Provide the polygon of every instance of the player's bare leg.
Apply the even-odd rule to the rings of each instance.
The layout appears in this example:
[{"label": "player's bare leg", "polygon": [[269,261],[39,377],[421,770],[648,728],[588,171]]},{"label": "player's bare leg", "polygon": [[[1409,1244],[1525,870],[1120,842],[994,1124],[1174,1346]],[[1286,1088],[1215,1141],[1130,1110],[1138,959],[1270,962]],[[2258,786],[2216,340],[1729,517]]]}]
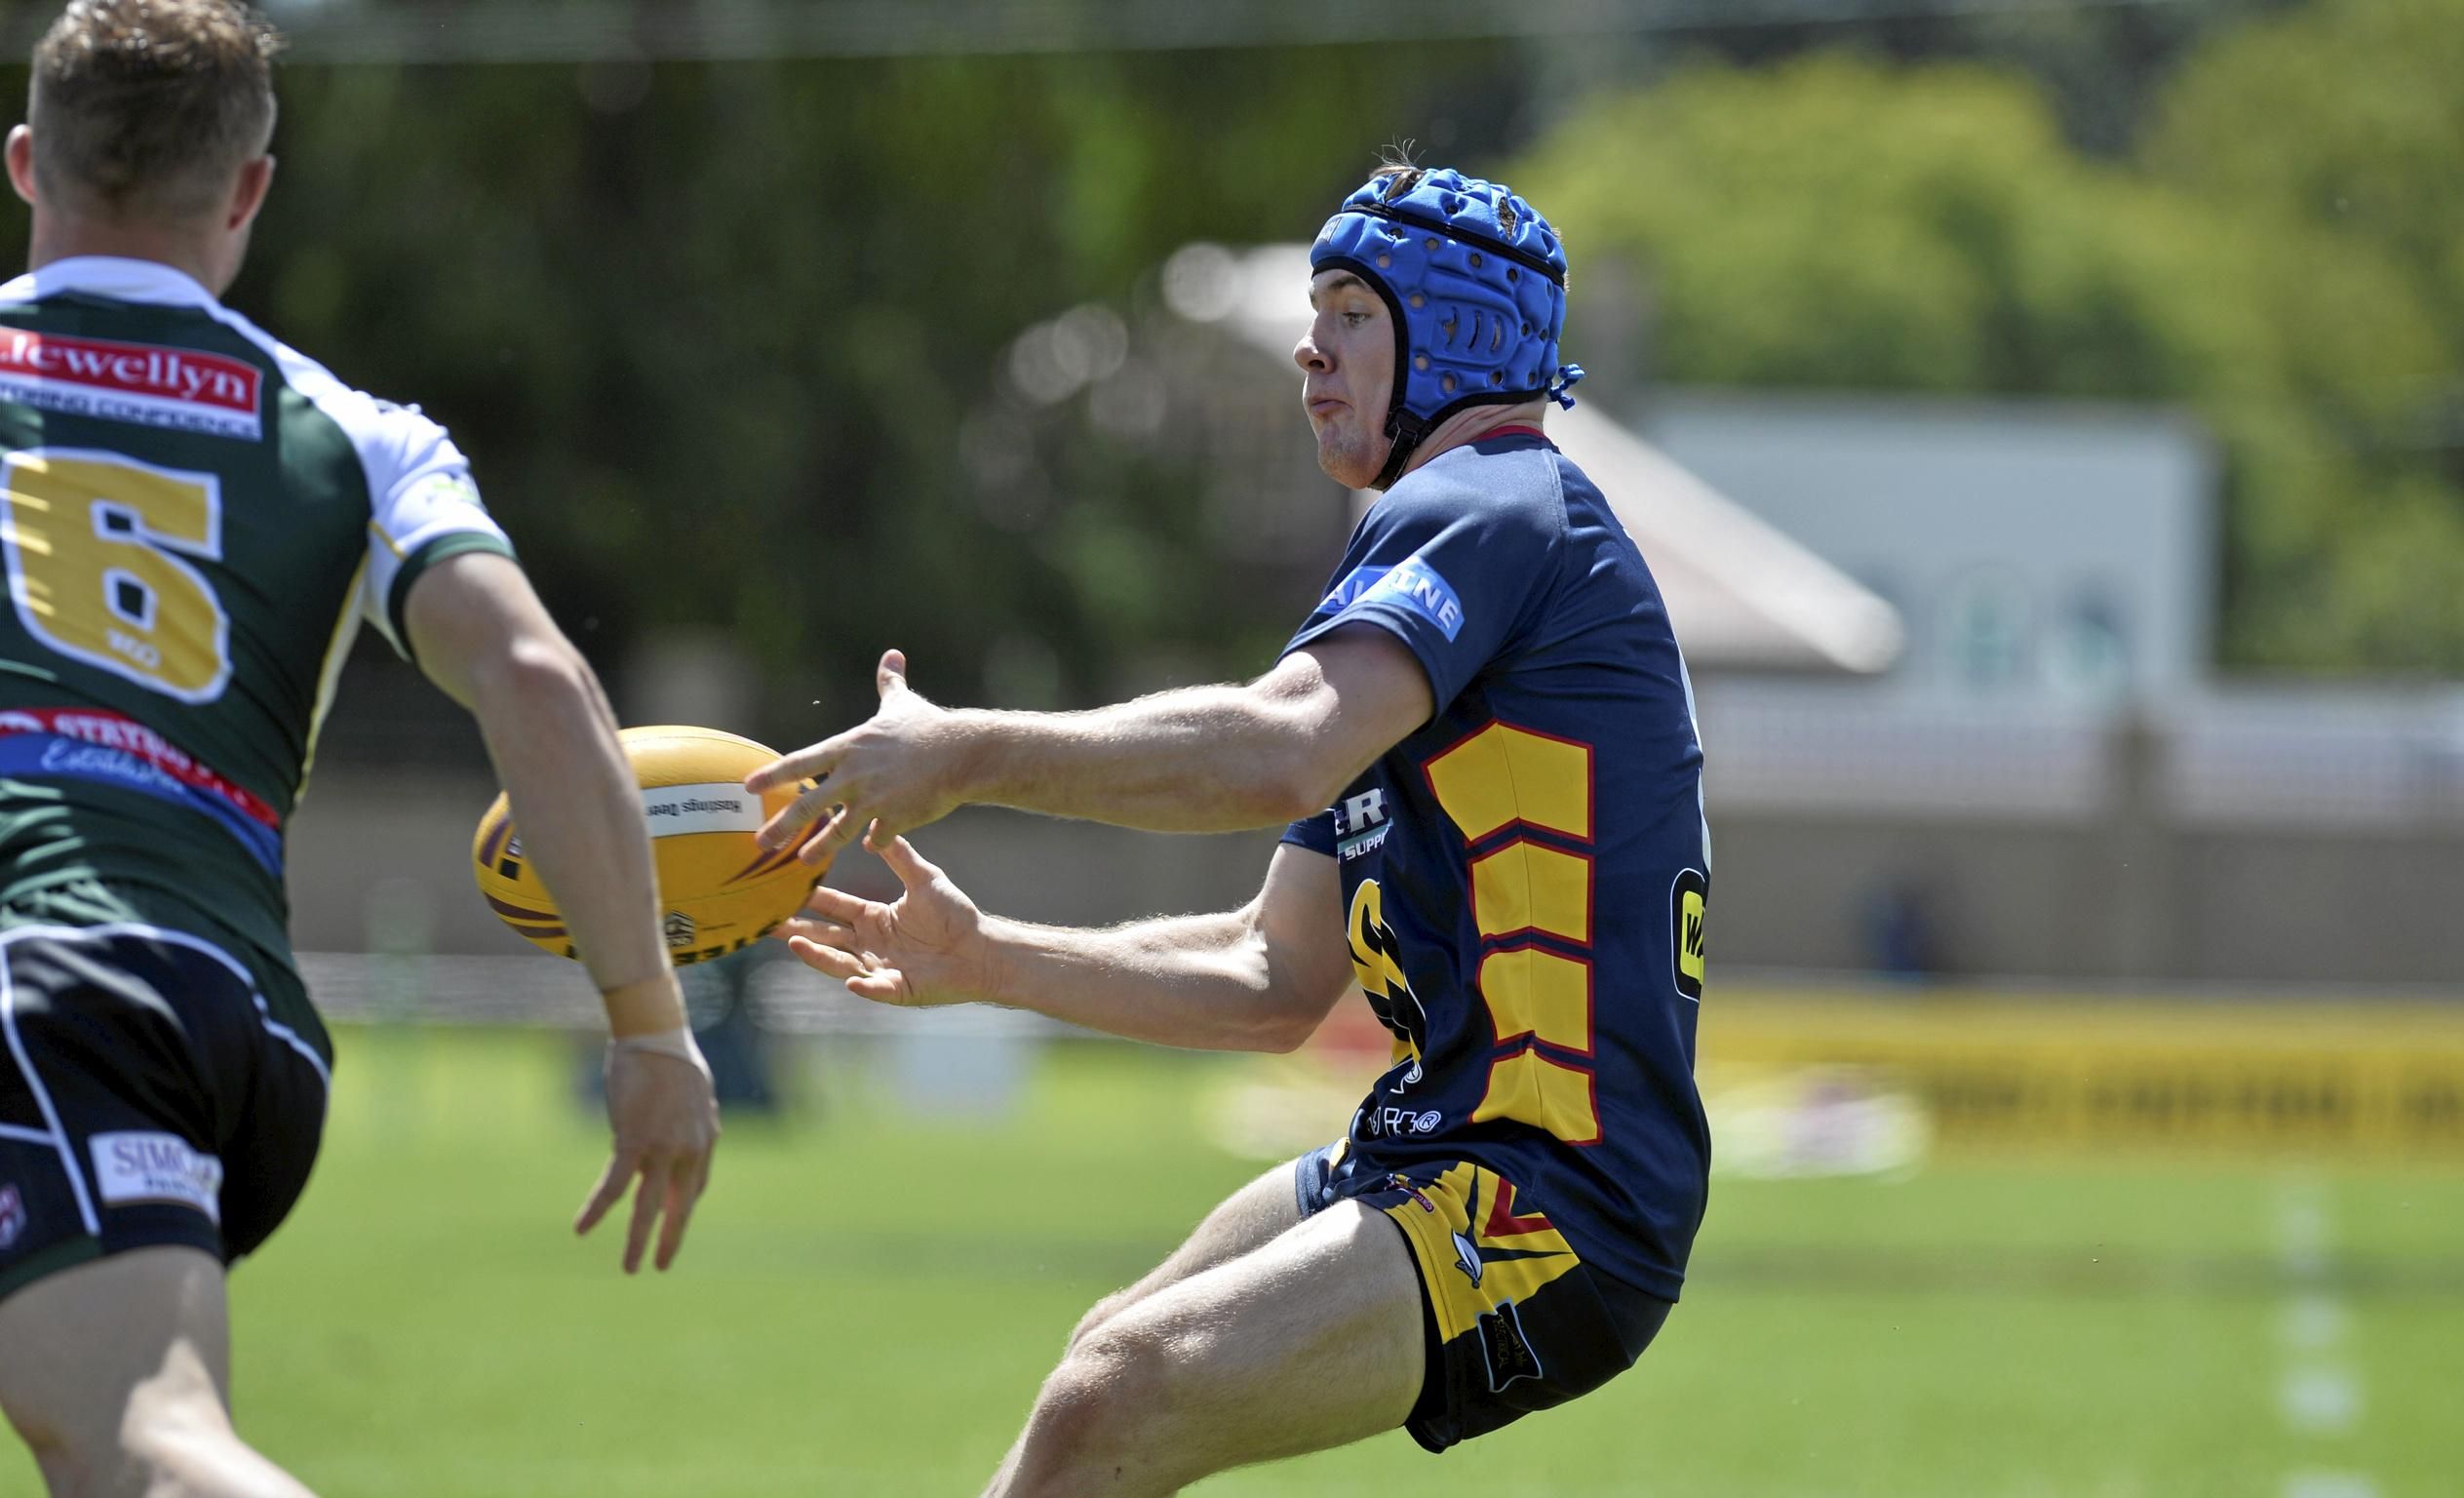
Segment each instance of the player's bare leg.
[{"label": "player's bare leg", "polygon": [[[1275,1165],[1218,1204],[1180,1246],[1155,1268],[1132,1285],[1103,1298],[1079,1321],[1070,1336],[1069,1349],[1075,1351],[1083,1340],[1116,1315],[1159,1291],[1214,1266],[1240,1257],[1268,1243],[1300,1221],[1291,1163]],[[1004,1458],[993,1482],[997,1492],[1013,1471],[1027,1440],[1024,1432]]]},{"label": "player's bare leg", "polygon": [[1070,1338],[1073,1347],[1114,1317],[1165,1288],[1225,1262],[1241,1257],[1273,1241],[1301,1221],[1294,1184],[1294,1166],[1288,1162],[1271,1168],[1218,1204],[1179,1247],[1139,1281],[1099,1301],[1081,1320]]},{"label": "player's bare leg", "polygon": [[1420,1394],[1424,1365],[1421,1290],[1408,1247],[1397,1230],[1369,1207],[1344,1201],[1238,1258],[1207,1268],[1121,1309],[1078,1340],[1043,1386],[1013,1460],[988,1490],[987,1498],[1059,1498],[1059,1494],[1133,1498],[1169,1494],[1203,1477],[1237,1466],[1344,1444],[1401,1426]]},{"label": "player's bare leg", "polygon": [[155,1247],[116,1255],[40,1280],[0,1303],[0,1408],[31,1447],[54,1498],[311,1498],[310,1491],[245,1444],[231,1427],[227,1409],[228,1336],[223,1268],[211,1255],[189,1247]]}]

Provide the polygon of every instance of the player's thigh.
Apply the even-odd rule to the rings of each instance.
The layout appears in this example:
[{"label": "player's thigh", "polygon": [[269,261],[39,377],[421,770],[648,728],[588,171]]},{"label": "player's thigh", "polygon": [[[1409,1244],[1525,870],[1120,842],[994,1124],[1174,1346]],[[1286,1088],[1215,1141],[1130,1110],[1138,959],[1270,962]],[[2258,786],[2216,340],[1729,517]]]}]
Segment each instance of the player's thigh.
[{"label": "player's thigh", "polygon": [[1125,1310],[1083,1345],[1063,1373],[1103,1385],[1157,1469],[1181,1482],[1232,1467],[1347,1443],[1402,1426],[1421,1391],[1425,1364],[1421,1281],[1403,1236],[1381,1214],[1354,1202],[1340,1202],[1239,1257],[1205,1269]]},{"label": "player's thigh", "polygon": [[193,1247],[164,1246],[132,1250],[50,1275],[0,1300],[0,1409],[51,1472],[67,1455],[91,1464],[82,1474],[97,1491],[119,1491],[112,1472],[132,1432],[171,1440],[227,1436],[228,1329],[223,1268],[214,1256]]},{"label": "player's thigh", "polygon": [[1188,1238],[1153,1271],[1128,1287],[1103,1299],[1080,1322],[1072,1340],[1077,1341],[1128,1307],[1202,1272],[1251,1252],[1279,1237],[1302,1220],[1291,1162],[1271,1168],[1219,1203]]}]

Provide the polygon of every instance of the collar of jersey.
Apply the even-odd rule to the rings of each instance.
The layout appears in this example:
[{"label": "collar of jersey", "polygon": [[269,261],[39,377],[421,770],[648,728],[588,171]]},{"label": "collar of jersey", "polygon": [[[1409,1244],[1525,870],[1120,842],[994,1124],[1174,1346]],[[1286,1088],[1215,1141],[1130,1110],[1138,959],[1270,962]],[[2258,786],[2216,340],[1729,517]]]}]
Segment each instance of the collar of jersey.
[{"label": "collar of jersey", "polygon": [[156,261],[115,256],[84,256],[60,258],[0,286],[0,302],[23,302],[59,295],[82,294],[130,302],[206,307],[218,306],[218,301],[201,283],[175,267]]}]

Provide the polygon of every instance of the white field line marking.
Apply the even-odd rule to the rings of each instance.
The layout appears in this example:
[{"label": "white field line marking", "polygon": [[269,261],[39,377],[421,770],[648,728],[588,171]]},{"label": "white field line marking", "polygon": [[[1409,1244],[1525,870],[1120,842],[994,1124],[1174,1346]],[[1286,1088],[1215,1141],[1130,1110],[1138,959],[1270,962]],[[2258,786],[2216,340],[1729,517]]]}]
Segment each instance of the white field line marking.
[{"label": "white field line marking", "polygon": [[[2322,1283],[2331,1264],[2330,1225],[2325,1192],[2315,1177],[2288,1178],[2278,1195],[2276,1225],[2280,1262],[2289,1278],[2301,1285],[2284,1305],[2279,1328],[2287,1353],[2279,1396],[2279,1416],[2293,1433],[2311,1438],[2343,1436],[2357,1425],[2367,1406],[2362,1382],[2351,1368],[2345,1347],[2351,1318],[2341,1300]],[[2305,1468],[2287,1475],[2282,1498],[2380,1498],[2374,1480],[2365,1473]]]},{"label": "white field line marking", "polygon": [[2361,1474],[2321,1471],[2302,1471],[2288,1476],[2282,1498],[2378,1498],[2378,1489],[2370,1478]]}]

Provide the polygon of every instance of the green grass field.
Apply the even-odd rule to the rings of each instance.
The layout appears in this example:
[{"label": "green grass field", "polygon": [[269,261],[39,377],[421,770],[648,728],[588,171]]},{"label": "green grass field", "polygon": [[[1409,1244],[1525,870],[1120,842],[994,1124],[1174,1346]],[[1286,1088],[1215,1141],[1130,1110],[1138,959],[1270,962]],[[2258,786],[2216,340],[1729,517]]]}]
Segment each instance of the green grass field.
[{"label": "green grass field", "polygon": [[[318,1176],[287,1229],[234,1279],[239,1419],[258,1444],[326,1494],[380,1498],[974,1493],[1078,1312],[1163,1254],[1211,1203],[1258,1168],[1201,1142],[1194,1102],[1232,1063],[1095,1045],[1054,1047],[1039,1060],[1022,1113],[991,1129],[908,1117],[852,1046],[816,1056],[789,1123],[735,1123],[684,1260],[669,1278],[622,1279],[613,1236],[575,1242],[566,1224],[598,1167],[600,1133],[571,1101],[571,1050],[535,1035],[345,1031],[335,1112]],[[1394,1434],[1354,1448],[1214,1479],[1208,1496],[1445,1494],[2185,1498],[2189,1495],[2449,1498],[2464,1480],[2464,1168],[2285,1171],[2247,1166],[1934,1166],[1900,1181],[1720,1182],[1684,1304],[1639,1368],[1596,1396],[1436,1459]],[[0,1493],[35,1492],[30,1462],[0,1448]]]}]

